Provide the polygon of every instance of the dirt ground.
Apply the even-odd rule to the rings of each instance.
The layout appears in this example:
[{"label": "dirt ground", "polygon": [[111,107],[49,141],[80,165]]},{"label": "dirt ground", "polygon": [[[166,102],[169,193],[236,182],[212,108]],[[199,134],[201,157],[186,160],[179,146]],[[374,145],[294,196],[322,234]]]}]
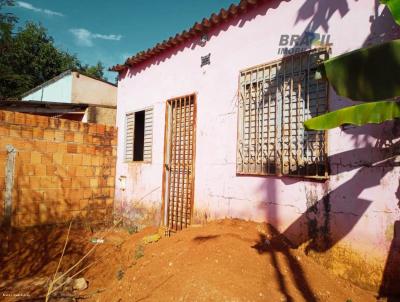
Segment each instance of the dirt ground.
[{"label": "dirt ground", "polygon": [[[377,301],[373,293],[363,290],[331,274],[300,251],[290,249],[276,232],[268,225],[239,220],[226,219],[212,222],[204,226],[194,226],[168,237],[162,238],[156,242],[145,243],[142,238],[158,232],[156,228],[147,228],[138,233],[128,232],[127,228],[114,228],[110,230],[92,231],[88,229],[72,229],[61,269],[64,272],[95,246],[93,253],[89,254],[69,276],[88,266],[90,266],[75,277],[84,276],[90,285],[86,290],[73,293],[77,301],[258,301]],[[42,228],[11,233],[13,239],[8,246],[4,246],[6,234],[2,234],[2,254],[0,260],[0,300],[9,301],[43,301],[48,277],[54,274],[63,246],[67,232],[66,228]],[[89,240],[104,237],[104,243],[95,245]],[[75,301],[71,298],[63,297],[51,301]]]}]

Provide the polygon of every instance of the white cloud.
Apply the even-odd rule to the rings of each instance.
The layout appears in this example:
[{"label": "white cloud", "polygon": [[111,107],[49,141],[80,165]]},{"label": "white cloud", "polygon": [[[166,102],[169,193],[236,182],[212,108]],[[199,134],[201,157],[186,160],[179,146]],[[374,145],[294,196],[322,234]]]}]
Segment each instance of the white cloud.
[{"label": "white cloud", "polygon": [[118,41],[123,37],[120,35],[116,35],[112,34],[108,35],[98,34],[93,34],[92,37],[95,38],[103,39],[108,40],[113,40]]},{"label": "white cloud", "polygon": [[43,11],[45,14],[57,16],[64,16],[63,14],[58,12],[46,9],[43,10]]},{"label": "white cloud", "polygon": [[95,39],[112,40],[117,41],[121,40],[122,36],[120,35],[111,34],[107,35],[95,33],[91,33],[89,30],[82,28],[74,28],[69,31],[74,35],[76,39],[76,43],[79,45],[89,47],[93,46],[93,40]]},{"label": "white cloud", "polygon": [[16,1],[18,7],[19,5],[19,7],[34,11],[35,12],[43,13],[52,16],[64,16],[62,13],[54,11],[47,9],[38,8],[27,2],[21,1]]},{"label": "white cloud", "polygon": [[81,29],[70,29],[70,32],[75,36],[77,44],[84,46],[89,46],[87,47],[93,46],[93,44],[91,34],[88,30],[80,28]]}]

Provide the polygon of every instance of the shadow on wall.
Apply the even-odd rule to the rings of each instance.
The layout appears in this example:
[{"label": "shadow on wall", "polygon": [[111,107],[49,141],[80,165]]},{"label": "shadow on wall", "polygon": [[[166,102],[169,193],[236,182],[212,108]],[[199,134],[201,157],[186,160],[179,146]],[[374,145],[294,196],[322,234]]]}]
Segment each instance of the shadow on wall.
[{"label": "shadow on wall", "polygon": [[[304,3],[298,12],[295,25],[301,21],[305,21],[310,19],[304,30],[300,35],[299,41],[304,41],[310,38],[310,33],[329,34],[329,22],[331,18],[335,13],[339,13],[340,17],[344,18],[349,11],[349,5],[350,1],[358,2],[360,0],[343,0],[329,1],[309,0]],[[375,0],[374,10],[374,14],[370,16],[370,32],[363,44],[362,47],[366,47],[374,44],[381,43],[398,38],[400,37],[400,27],[395,23],[391,14],[387,7],[380,4],[379,0]],[[312,47],[311,43],[301,46],[302,51],[303,51]],[[298,45],[288,48],[288,56],[293,52]],[[323,33],[319,32],[319,29],[323,29]],[[383,8],[381,12],[379,12],[379,8]],[[330,37],[334,40],[336,37]],[[334,48],[335,44],[330,46]]]},{"label": "shadow on wall", "polygon": [[332,16],[338,11],[342,19],[349,11],[347,0],[326,1],[312,0],[307,0],[302,6],[299,11],[296,19],[295,24],[302,20],[306,20],[311,19],[306,27],[305,31],[309,32],[313,32],[321,27],[327,33],[329,29],[329,21]]},{"label": "shadow on wall", "polygon": [[[55,158],[52,153],[44,149],[38,149],[39,144],[31,141],[25,141],[23,151],[17,151],[13,195],[13,226],[19,227],[43,224],[61,223],[74,219],[80,220],[84,223],[106,223],[105,217],[110,217],[112,208],[106,210],[106,200],[109,195],[107,184],[107,176],[111,176],[111,164],[107,162],[100,166],[83,166],[82,159],[82,154],[72,153],[66,153],[58,159],[59,165],[54,162]],[[90,182],[90,176],[100,175],[98,187],[92,188]],[[32,154],[36,154],[40,158],[41,164],[29,164]],[[61,144],[50,142],[45,142],[46,148],[57,148]]]},{"label": "shadow on wall", "polygon": [[[306,252],[324,253],[331,249],[351,231],[372,203],[377,201],[360,197],[365,189],[383,185],[380,181],[396,167],[400,166],[395,160],[399,153],[400,147],[400,121],[394,122],[387,122],[381,125],[372,125],[344,130],[352,139],[355,146],[364,146],[359,148],[329,156],[329,160],[331,167],[331,177],[340,180],[340,175],[345,172],[354,172],[351,178],[333,189],[329,189],[329,182],[321,184],[325,190],[325,195],[319,199],[315,199],[313,194],[307,194],[307,210],[302,215],[283,231],[282,235],[288,243],[288,247],[295,248],[303,245]],[[396,220],[393,239],[388,256],[380,291],[382,297],[400,294],[398,283],[400,279],[400,223]],[[261,189],[265,194],[264,202],[261,207],[266,209],[266,222],[272,221],[279,224],[280,214],[276,205],[280,204],[279,196],[273,181],[267,180]],[[294,275],[299,275],[300,264],[296,259],[292,259],[287,250],[283,247],[280,251],[286,255],[291,268]],[[282,283],[282,293],[286,295],[284,280],[280,277],[282,273],[278,265],[275,267],[278,280]],[[305,279],[297,284],[298,288],[306,293],[310,290]],[[304,184],[307,193],[311,191],[306,188],[311,188],[318,183],[308,182]],[[303,180],[282,180],[289,185]],[[370,143],[371,139],[376,139],[375,145]],[[399,198],[399,188],[395,198]],[[309,301],[309,297],[305,295],[304,298]],[[400,208],[400,203],[396,206]]]},{"label": "shadow on wall", "polygon": [[[399,286],[400,280],[400,216],[399,220],[395,221],[393,227],[393,239],[390,246],[388,257],[387,257],[384,271],[381,285],[379,291],[379,297],[388,297],[387,302],[395,302],[400,300],[400,290]],[[396,195],[398,201],[398,207],[400,210],[400,182],[398,188]],[[397,297],[393,297],[393,295],[397,295]]]},{"label": "shadow on wall", "polygon": [[[343,132],[352,142],[354,149],[329,156],[331,176],[337,178],[339,185],[331,190],[329,182],[322,184],[306,182],[307,210],[300,217],[284,230],[281,237],[288,242],[288,246],[294,248],[304,245],[306,252],[324,253],[328,251],[349,234],[360,219],[375,200],[361,197],[363,190],[377,186],[384,186],[381,180],[395,168],[400,166],[395,157],[399,155],[400,145],[400,121],[385,122],[381,125],[368,125],[361,127],[344,127]],[[348,0],[334,1],[306,1],[299,11],[296,23],[311,18],[301,37],[303,37],[309,32],[314,32],[321,27],[326,33],[329,29],[329,19],[337,10],[343,18],[349,10]],[[398,285],[400,281],[400,221],[396,220],[394,224],[393,238],[389,251],[378,296],[388,297],[388,301],[398,301],[400,294],[400,289]],[[400,37],[400,27],[396,26],[387,8],[379,13],[379,1],[375,0],[375,13],[370,18],[370,33],[362,46],[368,46],[373,43],[379,43]],[[260,206],[266,210],[266,221],[279,226],[282,216],[278,213],[279,197],[275,182],[280,180],[274,177],[268,177],[261,189],[265,194],[264,201]],[[283,253],[287,259],[293,276],[300,276],[296,285],[307,301],[313,301],[313,294],[302,272],[300,263],[289,254],[287,246],[280,246],[279,252]],[[282,272],[283,268],[275,260],[276,277],[280,285],[281,291],[289,301],[293,300],[288,293]],[[329,105],[338,108],[351,104],[350,99]],[[319,200],[313,187],[322,187],[325,193]],[[283,182],[288,186],[297,182],[305,182],[301,180],[283,178]],[[344,182],[340,181],[341,175],[346,172],[352,174],[351,178]],[[395,215],[400,207],[400,202],[395,206],[391,205],[393,210],[390,214]],[[272,259],[276,258],[274,249],[266,249],[260,252],[270,252]],[[263,246],[265,239],[261,237],[257,247]],[[400,182],[395,198],[399,200]],[[279,236],[275,229],[270,231],[275,233]],[[393,178],[392,181],[400,181]]]},{"label": "shadow on wall", "polygon": [[[55,271],[63,249],[68,227],[65,225],[49,226],[38,226],[21,229],[12,229],[12,241],[8,237],[10,232],[3,229],[0,230],[0,241],[2,245],[0,252],[0,292],[7,292],[20,280],[27,278],[34,278],[42,276],[52,276]],[[78,261],[85,253],[86,246],[88,243],[87,239],[82,237],[82,230],[79,225],[72,227],[69,242],[66,248],[62,264],[59,271],[63,272]],[[23,289],[32,296],[36,296],[43,288],[34,285]],[[81,262],[75,270],[78,271],[87,265],[90,257],[88,257]]]}]

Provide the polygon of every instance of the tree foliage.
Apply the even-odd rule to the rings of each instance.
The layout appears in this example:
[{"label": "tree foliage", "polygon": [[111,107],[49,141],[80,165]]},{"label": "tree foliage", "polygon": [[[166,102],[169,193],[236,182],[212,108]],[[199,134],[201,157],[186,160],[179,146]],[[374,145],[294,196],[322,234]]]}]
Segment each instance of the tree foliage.
[{"label": "tree foliage", "polygon": [[321,74],[325,75],[339,96],[343,96],[358,101],[372,101],[385,100],[400,95],[400,87],[399,83],[400,75],[400,39],[384,43],[365,48],[358,49],[330,59],[323,62],[320,66]]},{"label": "tree foliage", "polygon": [[310,119],[304,122],[305,128],[309,130],[326,130],[338,127],[339,126],[348,124],[360,126],[369,123],[373,123],[377,124],[388,120],[392,120],[396,118],[400,118],[400,102],[388,101],[379,101],[377,102],[371,102],[347,107]]},{"label": "tree foliage", "polygon": [[42,25],[31,22],[27,22],[24,26],[16,30],[17,18],[12,14],[2,12],[3,7],[13,5],[13,0],[0,0],[0,99],[9,98],[16,98],[25,92],[69,69],[75,70],[93,77],[104,79],[104,67],[100,61],[95,66],[83,65],[77,57],[56,47],[53,39]]},{"label": "tree foliage", "polygon": [[399,26],[400,24],[400,0],[382,0],[379,2],[386,5],[390,11],[395,21]]},{"label": "tree foliage", "polygon": [[80,67],[80,68],[77,70],[83,74],[93,77],[101,79],[105,79],[104,74],[104,70],[105,68],[103,64],[99,61],[96,65],[90,66],[86,64],[86,65]]},{"label": "tree foliage", "polygon": [[[304,122],[305,128],[309,130],[325,130],[335,128],[341,125],[348,124],[358,125],[359,126],[370,123],[381,123],[386,121],[400,118],[400,104],[397,99],[400,95],[400,39],[399,39],[369,47],[356,50],[331,59],[323,62],[319,68],[318,74],[326,78],[333,87],[338,95],[369,103],[356,105],[331,112],[312,118]],[[395,21],[400,25],[400,0],[381,0],[390,10]],[[375,101],[378,99],[385,99],[386,101]]]}]

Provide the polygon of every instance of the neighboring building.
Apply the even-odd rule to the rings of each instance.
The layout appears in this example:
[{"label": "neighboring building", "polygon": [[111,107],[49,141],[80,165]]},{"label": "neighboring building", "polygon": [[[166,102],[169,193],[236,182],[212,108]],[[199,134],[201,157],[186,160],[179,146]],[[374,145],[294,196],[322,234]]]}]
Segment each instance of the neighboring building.
[{"label": "neighboring building", "polygon": [[77,119],[84,122],[108,124],[109,125],[115,125],[117,88],[114,84],[87,76],[75,71],[68,70],[54,78],[34,88],[22,95],[22,101],[38,101],[48,103],[57,103],[84,104],[88,105],[86,110],[82,115],[77,114],[73,115],[73,119]]},{"label": "neighboring building", "polygon": [[325,80],[315,80],[315,68],[321,60],[372,44],[400,37],[399,31],[386,9],[376,1],[269,1],[243,0],[238,4],[212,15],[188,30],[128,59],[123,65],[114,65],[113,70],[119,72],[117,122],[119,130],[116,183],[116,208],[138,225],[161,224],[172,230],[178,230],[191,224],[224,217],[235,217],[269,222],[289,239],[294,247],[303,246],[311,255],[338,274],[368,288],[377,289],[383,277],[391,279],[384,265],[392,261],[388,255],[399,255],[400,230],[398,146],[395,150],[399,130],[398,123],[390,122],[360,127],[344,127],[325,132],[304,131],[303,121],[310,117],[351,104],[350,100],[338,97]]}]

